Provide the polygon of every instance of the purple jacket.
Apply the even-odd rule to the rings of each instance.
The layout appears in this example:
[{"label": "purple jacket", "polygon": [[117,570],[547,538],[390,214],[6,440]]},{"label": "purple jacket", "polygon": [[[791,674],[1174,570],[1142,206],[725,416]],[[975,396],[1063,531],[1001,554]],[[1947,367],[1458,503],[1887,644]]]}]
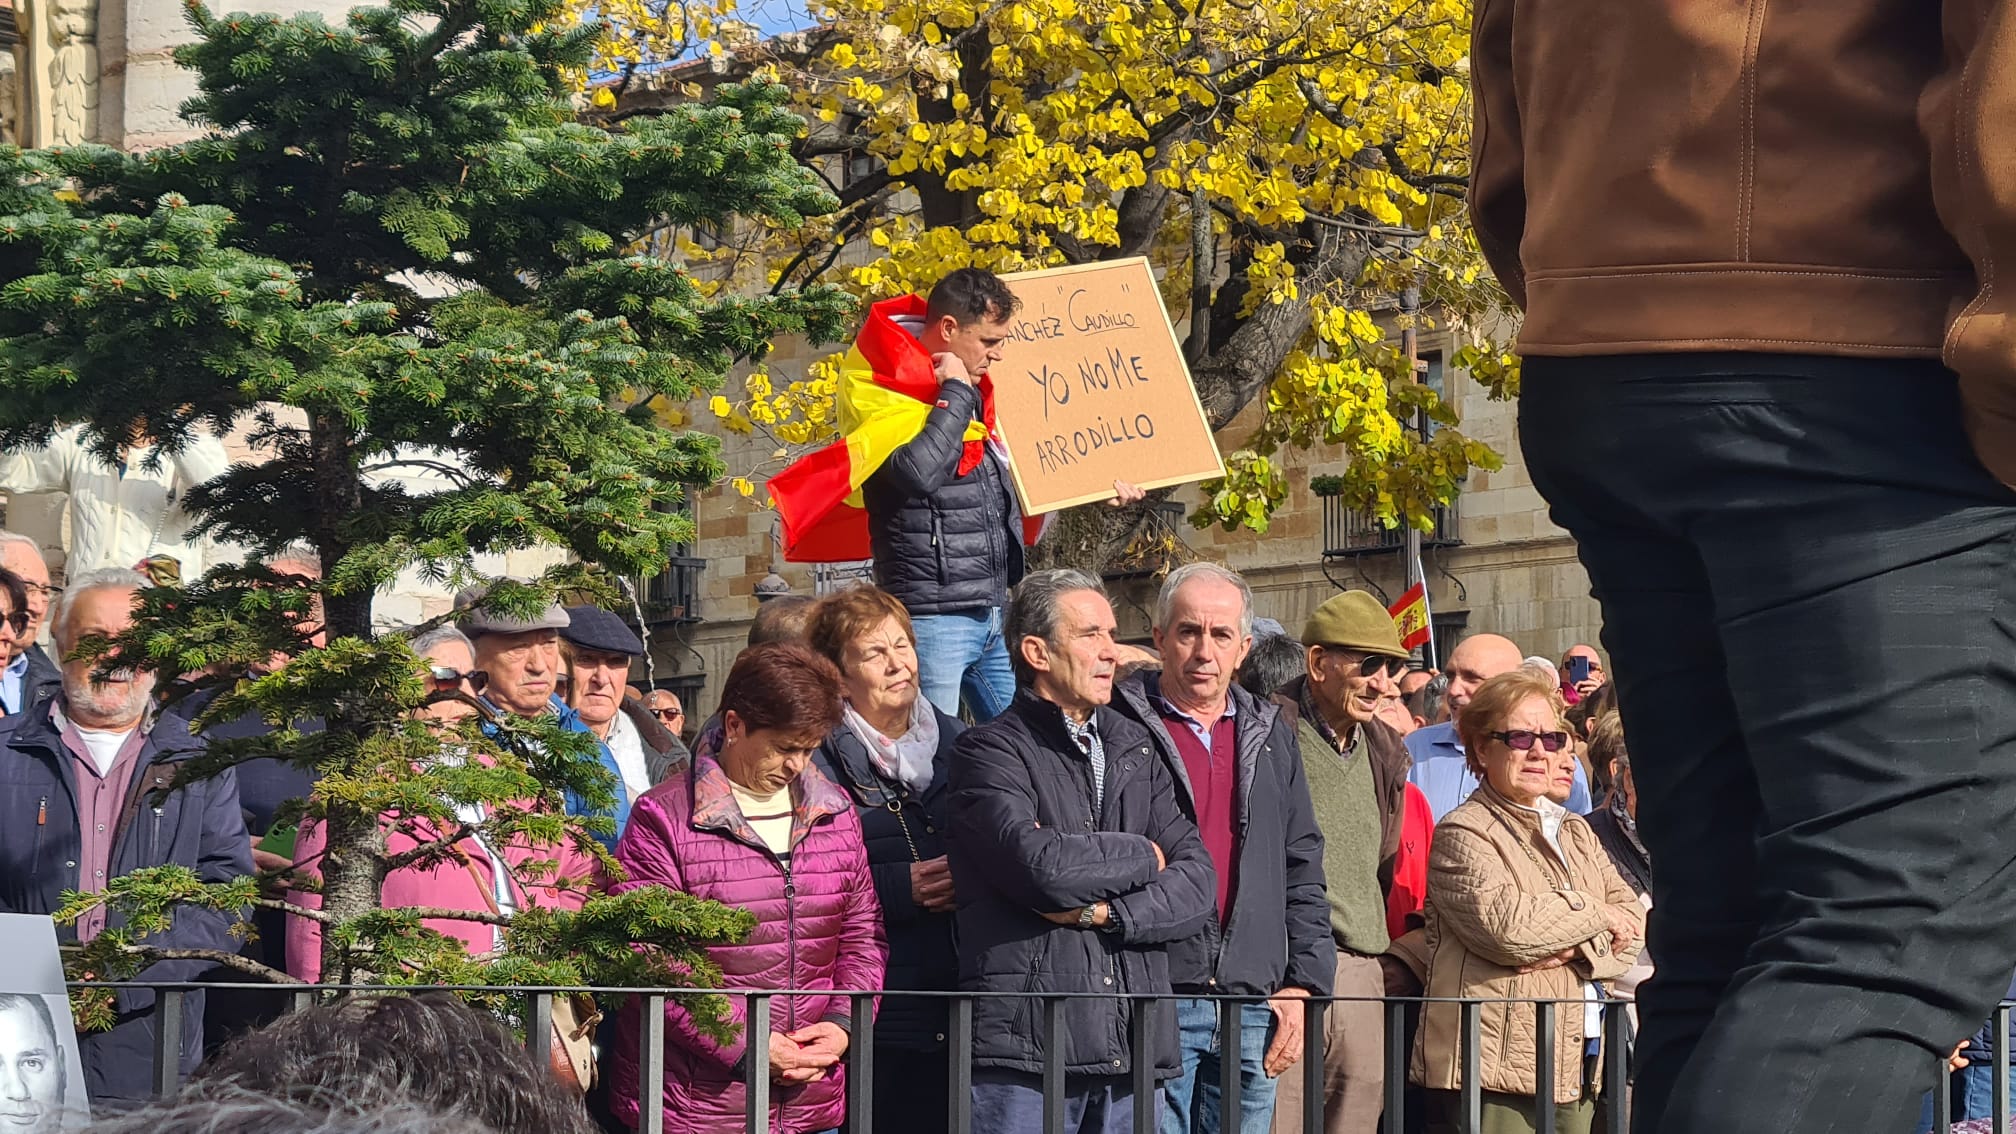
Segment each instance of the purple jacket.
[{"label": "purple jacket", "polygon": [[[771,1001],[772,1031],[790,1032],[825,1019],[847,1027],[851,1011],[850,999],[823,990],[880,988],[886,953],[881,915],[853,802],[812,765],[793,784],[792,854],[788,873],[743,818],[709,740],[704,738],[690,768],[639,798],[614,853],[629,875],[612,893],[653,884],[751,910],[759,920],[745,943],[711,948],[708,956],[721,969],[724,989],[802,990]],[[670,1134],[725,1134],[744,1130],[746,1035],[724,1046],[701,1034],[684,1008],[667,1001],[664,1070],[665,1130]],[[776,1134],[801,1134],[838,1127],[845,1118],[844,1060],[819,1081],[792,1086],[772,1083],[770,1130]],[[631,997],[623,1005],[612,1063],[612,1108],[617,1119],[634,1129],[639,1123],[640,998]],[[732,1015],[740,1027],[748,1004],[736,997]],[[767,1061],[767,1040],[748,1055]]]}]

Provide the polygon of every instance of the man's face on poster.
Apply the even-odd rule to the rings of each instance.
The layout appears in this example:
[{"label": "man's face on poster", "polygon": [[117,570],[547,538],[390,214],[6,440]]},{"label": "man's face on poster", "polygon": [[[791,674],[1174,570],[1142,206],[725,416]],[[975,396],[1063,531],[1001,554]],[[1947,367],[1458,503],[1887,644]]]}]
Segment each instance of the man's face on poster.
[{"label": "man's face on poster", "polygon": [[64,1100],[63,1053],[48,1018],[23,997],[0,1002],[0,1132],[54,1132],[60,1129]]}]

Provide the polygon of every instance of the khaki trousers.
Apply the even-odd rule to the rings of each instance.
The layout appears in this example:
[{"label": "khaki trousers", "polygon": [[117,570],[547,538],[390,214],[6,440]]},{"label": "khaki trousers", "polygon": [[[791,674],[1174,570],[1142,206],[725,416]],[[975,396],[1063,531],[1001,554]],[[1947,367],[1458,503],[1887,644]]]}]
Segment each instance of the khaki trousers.
[{"label": "khaki trousers", "polygon": [[1381,998],[1385,993],[1383,972],[1377,959],[1339,951],[1333,995],[1368,999],[1332,1002],[1325,1010],[1324,1123],[1321,1132],[1303,1130],[1304,1069],[1298,1061],[1279,1078],[1271,1134],[1376,1134],[1383,1106],[1385,1020]]},{"label": "khaki trousers", "polygon": [[[1535,1100],[1532,1095],[1512,1095],[1486,1091],[1481,1096],[1481,1124],[1478,1134],[1538,1134]],[[1432,1090],[1426,1092],[1428,1100],[1427,1134],[1460,1134],[1462,1127],[1461,1091]],[[1572,1103],[1556,1105],[1554,1134],[1591,1134],[1597,1105],[1586,1096]]]}]

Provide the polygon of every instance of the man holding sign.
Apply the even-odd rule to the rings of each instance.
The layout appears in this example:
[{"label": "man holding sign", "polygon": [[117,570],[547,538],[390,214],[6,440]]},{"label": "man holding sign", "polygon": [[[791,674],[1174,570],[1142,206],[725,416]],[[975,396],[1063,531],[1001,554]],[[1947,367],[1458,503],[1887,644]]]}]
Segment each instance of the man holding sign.
[{"label": "man holding sign", "polygon": [[[976,721],[990,720],[1011,702],[1016,687],[1002,632],[1002,607],[1026,568],[1024,550],[1041,533],[1042,521],[1024,515],[1016,496],[1006,450],[995,428],[994,387],[988,373],[1001,359],[1018,301],[1006,283],[989,271],[967,267],[948,274],[925,299],[913,295],[877,302],[843,366],[838,391],[841,440],[802,459],[770,481],[769,490],[783,519],[787,558],[803,561],[873,557],[875,583],[903,603],[912,616],[922,693],[943,712],[957,714],[962,689]],[[1115,481],[1116,505],[1140,501],[1141,489]]]}]

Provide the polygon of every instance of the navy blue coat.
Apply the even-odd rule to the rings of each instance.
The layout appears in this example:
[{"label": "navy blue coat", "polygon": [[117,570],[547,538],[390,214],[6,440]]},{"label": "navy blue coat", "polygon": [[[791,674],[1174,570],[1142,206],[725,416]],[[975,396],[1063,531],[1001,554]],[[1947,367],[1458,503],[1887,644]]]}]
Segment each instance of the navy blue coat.
[{"label": "navy blue coat", "polygon": [[[957,892],[961,987],[974,992],[1099,994],[1065,1001],[1063,1065],[1067,1074],[1121,1077],[1131,1074],[1133,1002],[1110,994],[1172,995],[1167,945],[1192,938],[1215,916],[1215,874],[1196,827],[1179,805],[1175,780],[1142,726],[1104,706],[1094,712],[1106,760],[1103,796],[1096,797],[1090,762],[1069,737],[1059,708],[1023,692],[1002,715],[961,735],[951,761],[951,865]],[[1012,996],[977,1000],[974,1009],[974,1065],[1039,1074],[1044,1068],[1043,1010],[1037,1000]],[[1110,901],[1118,921],[1117,933],[1057,925],[1041,915],[1079,908]],[[1174,1010],[1164,1007],[1152,1045],[1157,1078],[1170,1078],[1178,1071]],[[1167,869],[1157,870],[1155,845],[1164,851]]]},{"label": "navy blue coat", "polygon": [[[46,915],[60,908],[62,891],[80,888],[80,836],[75,765],[45,705],[40,710],[0,720],[0,912]],[[208,780],[167,791],[179,764],[202,749],[181,718],[159,717],[141,752],[115,834],[108,878],[155,866],[186,865],[204,882],[225,882],[253,871],[234,773],[227,770]],[[152,1094],[154,994],[124,989],[116,995],[117,1024],[110,1030],[80,1036],[87,1090],[92,1101],[142,1101]],[[187,909],[176,912],[169,928],[142,941],[162,947],[238,951],[240,942],[230,932],[237,919],[215,911]],[[196,991],[185,999],[181,1046],[183,1074],[191,1072],[202,1051],[203,997]],[[137,980],[187,982],[213,965],[208,960],[160,961],[139,973]],[[75,927],[58,926],[61,940],[75,941]]]},{"label": "navy blue coat", "polygon": [[[1271,995],[1286,986],[1303,988],[1318,997],[1331,995],[1337,963],[1323,868],[1323,837],[1315,816],[1294,724],[1271,700],[1253,697],[1235,684],[1229,691],[1235,710],[1237,872],[1229,921],[1223,928],[1212,918],[1196,937],[1170,945],[1170,974],[1179,992]],[[1114,705],[1146,729],[1177,783],[1179,802],[1193,822],[1196,814],[1195,792],[1176,741],[1150,698],[1158,691],[1159,671],[1146,671],[1116,683]]]},{"label": "navy blue coat", "polygon": [[978,390],[962,382],[948,381],[940,387],[941,404],[931,410],[919,435],[896,450],[862,487],[877,585],[901,601],[913,617],[1002,606],[1025,570],[1023,523],[1007,469],[991,450],[971,472],[958,476],[967,425],[982,414]]},{"label": "navy blue coat", "polygon": [[[920,795],[877,774],[866,747],[845,724],[830,735],[814,757],[821,771],[856,802],[874,885],[884,916],[888,952],[883,987],[891,993],[912,990],[949,992],[957,989],[958,967],[951,913],[932,913],[918,908],[912,900],[911,865],[947,854],[948,774],[953,743],[965,727],[957,720],[938,712],[939,741],[933,780]],[[946,1000],[884,995],[876,1020],[877,1046],[906,1050],[933,1051],[944,1048],[948,1016]]]}]

